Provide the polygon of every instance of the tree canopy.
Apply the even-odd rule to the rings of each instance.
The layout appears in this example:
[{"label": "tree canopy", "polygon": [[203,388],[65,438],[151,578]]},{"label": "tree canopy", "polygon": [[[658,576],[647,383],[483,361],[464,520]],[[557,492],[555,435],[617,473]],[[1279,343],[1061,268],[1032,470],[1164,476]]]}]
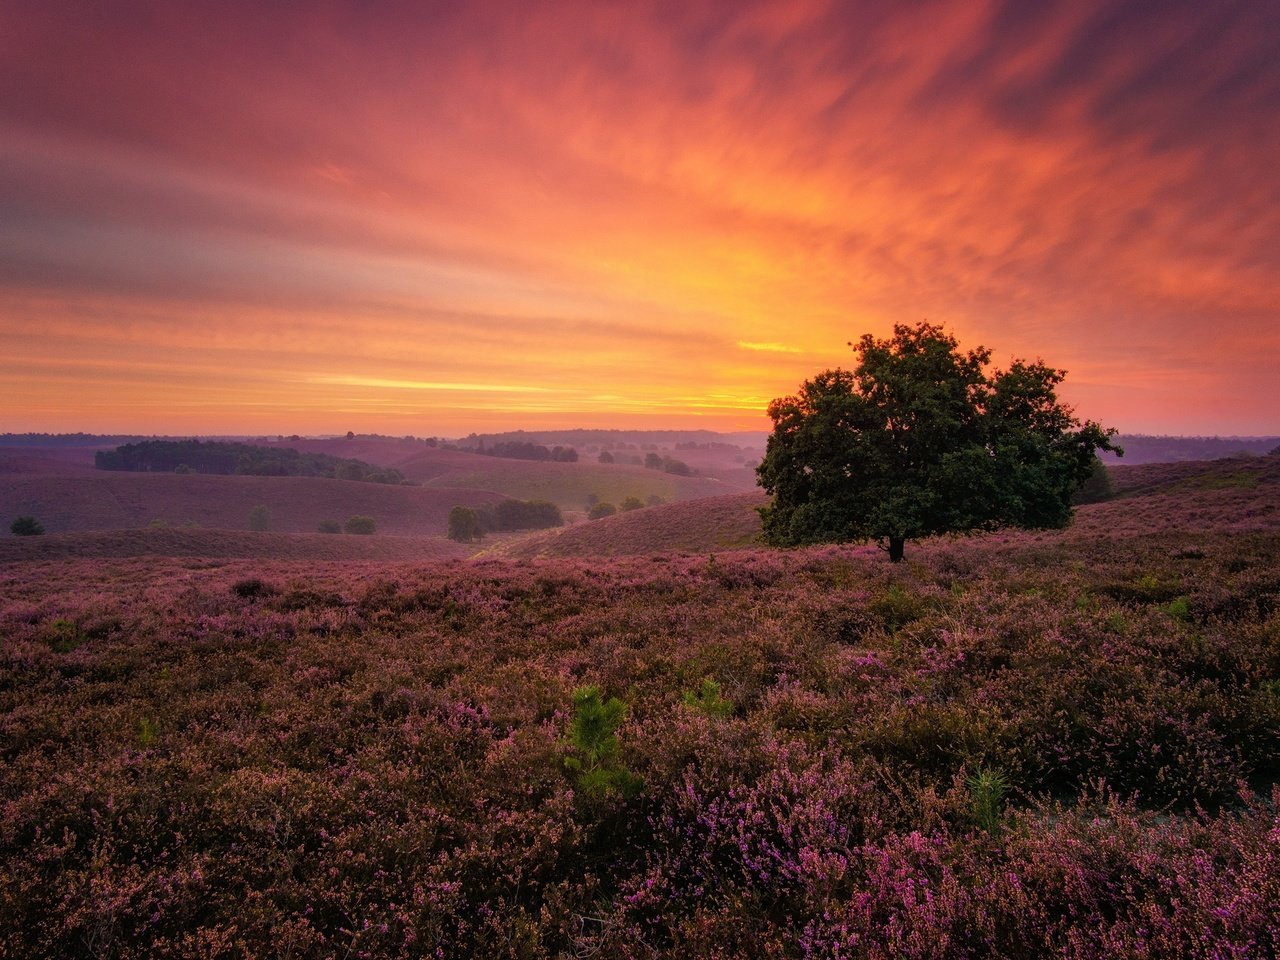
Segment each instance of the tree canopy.
[{"label": "tree canopy", "polygon": [[774,499],[761,511],[766,541],[779,546],[872,539],[884,541],[894,562],[903,558],[905,540],[936,534],[1008,527],[1060,528],[1071,520],[1071,495],[1091,476],[1098,450],[1121,451],[1110,442],[1116,432],[1089,421],[1081,423],[1055,394],[1066,373],[1037,361],[1014,360],[1007,369],[987,372],[992,352],[981,346],[967,352],[939,325],[924,322],[915,326],[897,325],[888,340],[865,335],[853,346],[859,361],[853,370],[827,370],[802,384],[798,394],[774,400],[767,411],[775,426],[757,473],[761,485]]}]

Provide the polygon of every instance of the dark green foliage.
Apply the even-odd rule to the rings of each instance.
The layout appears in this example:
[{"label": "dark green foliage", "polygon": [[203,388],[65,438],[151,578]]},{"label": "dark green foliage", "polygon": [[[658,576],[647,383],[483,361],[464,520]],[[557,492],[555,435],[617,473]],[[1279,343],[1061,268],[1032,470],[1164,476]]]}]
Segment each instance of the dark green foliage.
[{"label": "dark green foliage", "polygon": [[277,595],[278,589],[259,578],[255,577],[238,580],[232,585],[231,591],[234,595],[244,599],[255,599]]},{"label": "dark green foliage", "polygon": [[676,475],[689,476],[694,472],[685,462],[668,456],[662,456],[653,452],[645,454],[643,464],[646,468],[659,470]]},{"label": "dark green foliage", "polygon": [[975,823],[987,833],[996,834],[1000,829],[1003,806],[1003,799],[1008,790],[1009,785],[1004,773],[997,769],[990,769],[983,767],[969,777],[966,784],[970,794],[971,814]]},{"label": "dark green foliage", "polygon": [[617,511],[615,506],[611,503],[607,502],[599,502],[592,506],[588,514],[588,518],[592,520],[614,515]]},{"label": "dark green foliage", "polygon": [[463,506],[454,506],[449,512],[447,534],[448,538],[456,542],[468,543],[483,538],[483,532],[476,514],[473,509]]},{"label": "dark green foliage", "polygon": [[337,520],[327,519],[319,522],[317,529],[319,533],[333,534],[340,533],[342,529],[341,525]]},{"label": "dark green foliage", "polygon": [[45,530],[42,524],[32,516],[18,516],[11,524],[11,531],[14,535],[21,536],[31,536],[44,534]]},{"label": "dark green foliage", "polygon": [[569,447],[556,446],[549,448],[540,444],[524,441],[502,441],[477,448],[468,448],[472,452],[501,458],[536,461],[575,462],[579,459],[576,449]]},{"label": "dark green foliage", "polygon": [[645,506],[644,502],[637,497],[633,496],[628,496],[622,501],[619,509],[623,512],[626,512],[642,508]]},{"label": "dark green foliage", "polygon": [[344,532],[350,534],[371,535],[375,533],[376,529],[376,523],[372,517],[355,515],[348,518],[344,524]]},{"label": "dark green foliage", "polygon": [[1007,370],[984,373],[992,352],[983,347],[961,354],[956,339],[928,322],[912,327],[897,325],[890,340],[864,335],[855,348],[860,360],[854,371],[829,370],[802,384],[800,394],[772,401],[768,412],[775,425],[757,475],[774,502],[761,510],[765,539],[776,546],[869,539],[886,540],[892,560],[901,560],[905,540],[929,535],[1003,527],[1060,528],[1072,518],[1071,496],[1093,473],[1097,450],[1116,450],[1109,440],[1114,433],[1092,422],[1079,423],[1054,392],[1065,373],[1039,362],[1014,361]]},{"label": "dark green foliage", "polygon": [[563,518],[557,505],[549,501],[539,500],[522,501],[515,499],[508,499],[497,504],[495,511],[498,529],[507,530],[530,529],[542,529],[563,526]]},{"label": "dark green foliage", "polygon": [[1072,500],[1073,505],[1081,505],[1102,502],[1109,499],[1115,494],[1106,465],[1100,459],[1096,458],[1090,475],[1073,495]]},{"label": "dark green foliage", "polygon": [[336,477],[344,479],[393,484],[404,483],[403,475],[396,469],[385,469],[354,459],[345,459],[323,454],[304,454],[290,448],[266,447],[241,443],[194,440],[149,440],[123,445],[112,451],[100,451],[95,454],[95,467],[111,471],[198,473],[221,475]]},{"label": "dark green foliage", "polygon": [[84,643],[87,638],[74,621],[60,618],[53,622],[49,639],[49,646],[55,653],[67,653],[76,649]]},{"label": "dark green foliage", "polygon": [[683,703],[691,709],[714,719],[722,719],[732,716],[734,709],[733,703],[722,697],[720,683],[710,678],[706,678],[697,690],[686,691],[683,697]]},{"label": "dark green foliage", "polygon": [[257,505],[250,512],[248,522],[248,526],[251,531],[260,532],[270,531],[272,520],[270,512],[266,506],[262,505]]},{"label": "dark green foliage", "polygon": [[609,451],[603,451],[599,454],[598,461],[601,464],[613,464],[615,460],[614,456]]},{"label": "dark green foliage", "polygon": [[622,763],[620,745],[616,733],[626,716],[626,705],[615,696],[603,701],[599,687],[591,685],[576,689],[573,698],[573,713],[567,742],[574,753],[564,759],[565,768],[574,774],[579,789],[587,796],[597,798],[609,795],[632,796],[639,792],[642,782]]}]

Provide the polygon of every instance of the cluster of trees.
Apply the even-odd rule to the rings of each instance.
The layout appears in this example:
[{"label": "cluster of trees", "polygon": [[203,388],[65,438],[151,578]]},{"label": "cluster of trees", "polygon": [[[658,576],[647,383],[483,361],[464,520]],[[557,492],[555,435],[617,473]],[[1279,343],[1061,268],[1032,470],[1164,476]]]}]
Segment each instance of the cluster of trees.
[{"label": "cluster of trees", "polygon": [[291,448],[275,448],[232,442],[189,440],[149,440],[120,446],[113,451],[100,451],[95,454],[95,467],[113,471],[199,473],[222,475],[285,476],[321,477],[389,484],[405,483],[404,477],[398,470],[381,468],[362,461],[315,453],[302,453]]},{"label": "cluster of trees", "polygon": [[619,512],[628,512],[650,506],[660,505],[665,502],[661,497],[651,496],[645,501],[634,495],[625,497],[616,507],[613,503],[600,501],[593,494],[588,497],[588,519],[593,520],[613,515]]},{"label": "cluster of trees", "polygon": [[451,509],[448,519],[447,536],[458,542],[469,542],[481,539],[487,533],[498,531],[554,528],[563,525],[563,516],[558,506],[550,501],[508,499],[495,504],[490,504],[479,507],[456,506]]},{"label": "cluster of trees", "polygon": [[685,462],[668,456],[663,456],[653,451],[645,455],[643,465],[650,469],[658,469],[671,474],[683,476],[690,476],[695,472]]},{"label": "cluster of trees", "polygon": [[1070,522],[1073,496],[1095,474],[1098,451],[1123,452],[1110,441],[1117,431],[1077,420],[1055,393],[1066,372],[1016,359],[1008,369],[987,372],[992,352],[983,346],[961,354],[957,340],[938,326],[925,322],[913,327],[898,324],[889,340],[864,335],[854,349],[860,359],[854,370],[827,370],[803,384],[799,394],[774,400],[767,411],[775,426],[757,476],[773,502],[761,510],[765,539],[776,546],[872,539],[885,542],[891,561],[902,560],[905,540],[924,536],[1001,527],[1058,528]]},{"label": "cluster of trees", "polygon": [[354,479],[378,479],[384,482],[399,482],[400,476],[358,461],[351,461],[320,454],[302,454],[295,450],[272,448],[233,442],[190,440],[150,440],[121,446],[113,451],[103,451],[95,454],[95,464],[99,469],[141,472],[207,473],[221,475],[237,474],[267,476],[297,476],[344,477]]},{"label": "cluster of trees", "polygon": [[548,447],[537,443],[522,441],[502,441],[487,446],[482,445],[469,451],[489,456],[512,459],[535,461],[574,462],[578,461],[578,454],[575,448],[558,446]]}]

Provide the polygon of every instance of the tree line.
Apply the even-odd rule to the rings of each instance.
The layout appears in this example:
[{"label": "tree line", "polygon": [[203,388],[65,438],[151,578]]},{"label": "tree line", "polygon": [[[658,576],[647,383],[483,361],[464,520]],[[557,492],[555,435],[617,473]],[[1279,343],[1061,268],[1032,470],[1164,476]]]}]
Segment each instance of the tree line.
[{"label": "tree line", "polygon": [[401,484],[406,482],[400,471],[376,466],[363,461],[318,453],[303,453],[291,448],[272,448],[234,442],[191,440],[151,440],[123,445],[111,451],[100,451],[95,454],[95,468],[112,471],[196,473],[220,475],[283,476],[320,477],[389,484]]}]

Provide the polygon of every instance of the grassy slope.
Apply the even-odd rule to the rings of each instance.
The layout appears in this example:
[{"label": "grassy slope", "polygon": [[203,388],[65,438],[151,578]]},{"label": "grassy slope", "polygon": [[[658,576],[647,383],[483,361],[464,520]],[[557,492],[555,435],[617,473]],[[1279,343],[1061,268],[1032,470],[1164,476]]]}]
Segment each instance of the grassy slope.
[{"label": "grassy slope", "polygon": [[26,514],[36,516],[50,533],[71,531],[145,527],[158,518],[173,527],[191,522],[201,527],[246,530],[250,510],[257,505],[265,505],[271,513],[274,530],[281,532],[314,532],[322,519],[344,520],[351,515],[373,516],[381,533],[420,536],[443,536],[452,505],[476,505],[501,499],[498,495],[471,490],[442,490],[312,478],[141,474],[96,471],[88,474],[58,475],[14,474],[0,477],[0,520]]},{"label": "grassy slope", "polygon": [[546,531],[513,540],[482,551],[482,555],[514,558],[618,556],[674,551],[701,552],[749,547],[758,541],[761,528],[756,508],[768,501],[762,493],[738,493],[646,508],[591,521],[584,521],[559,530]]},{"label": "grassy slope", "polygon": [[[1116,494],[1110,501],[1077,508],[1075,520],[1065,536],[1092,537],[1116,532],[1180,523],[1188,529],[1266,529],[1280,521],[1280,456],[1242,460],[1205,461],[1109,468]],[[483,555],[517,558],[643,555],[662,551],[707,552],[752,546],[762,530],[756,508],[767,502],[762,493],[729,495],[660,506],[534,534],[482,550]],[[1020,536],[1046,537],[1063,535],[1050,532],[1022,534],[1012,531],[994,535],[997,539]]]},{"label": "grassy slope", "polygon": [[473,550],[440,537],[371,536],[309,533],[258,533],[227,530],[170,528],[158,529],[90,531],[30,537],[0,537],[0,564],[34,562],[80,558],[187,557],[323,561],[411,561],[465,559]]}]

